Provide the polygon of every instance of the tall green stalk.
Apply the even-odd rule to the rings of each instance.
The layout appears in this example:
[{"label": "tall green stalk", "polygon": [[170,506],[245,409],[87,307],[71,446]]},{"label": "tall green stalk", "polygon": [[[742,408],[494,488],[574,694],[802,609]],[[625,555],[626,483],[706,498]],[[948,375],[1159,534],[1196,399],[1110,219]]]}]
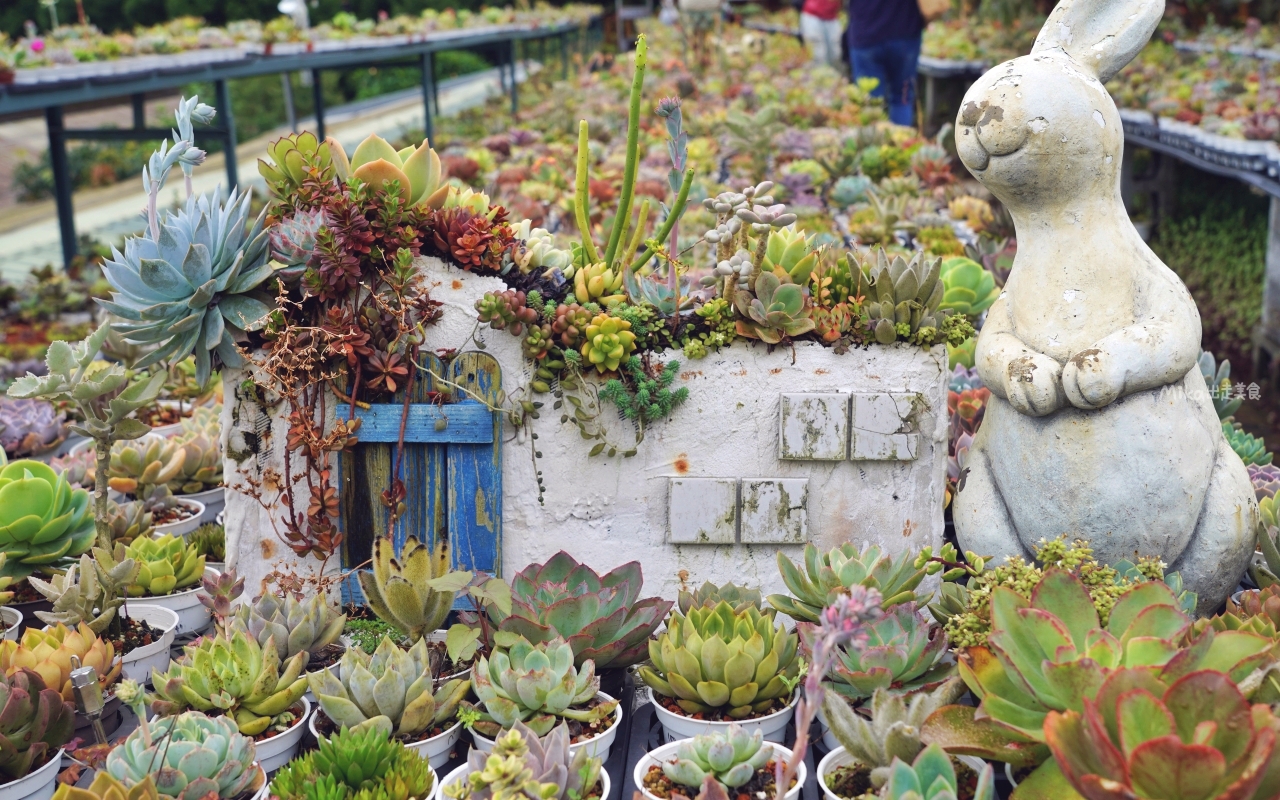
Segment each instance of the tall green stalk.
[{"label": "tall green stalk", "polygon": [[618,209],[613,224],[605,253],[605,266],[612,266],[624,232],[629,224],[637,168],[640,107],[647,61],[647,44],[645,35],[641,34],[637,40],[632,88],[630,96],[626,159]]},{"label": "tall green stalk", "polygon": [[588,121],[580,120],[576,167],[574,204],[577,223],[581,234],[583,247],[588,263],[595,263],[599,260],[590,229],[589,198],[589,176],[588,172],[589,154],[589,136]]}]

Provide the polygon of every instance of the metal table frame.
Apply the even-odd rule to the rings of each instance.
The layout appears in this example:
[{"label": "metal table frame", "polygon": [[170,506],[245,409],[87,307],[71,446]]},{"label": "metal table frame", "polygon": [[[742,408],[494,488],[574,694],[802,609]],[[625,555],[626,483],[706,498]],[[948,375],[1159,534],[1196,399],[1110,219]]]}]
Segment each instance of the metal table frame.
[{"label": "metal table frame", "polygon": [[[338,42],[275,44],[268,53],[247,48],[215,51],[195,51],[168,57],[143,57],[99,64],[19,71],[16,83],[0,87],[0,117],[43,110],[46,122],[64,262],[69,263],[77,252],[70,169],[67,154],[67,140],[154,140],[169,137],[169,130],[146,127],[145,100],[147,93],[169,91],[193,82],[213,82],[219,125],[196,130],[196,141],[220,140],[224,145],[228,189],[238,184],[235,125],[228,80],[305,71],[311,74],[318,137],[325,136],[324,106],[320,78],[323,71],[394,62],[416,65],[421,71],[426,136],[434,138],[433,113],[439,112],[435,57],[440,51],[486,49],[496,51],[502,88],[509,94],[512,112],[518,111],[517,46],[523,46],[526,56],[535,41],[540,56],[545,58],[547,41],[557,41],[562,79],[568,76],[570,47],[583,56],[602,41],[601,18],[597,16],[583,24],[572,22],[536,27],[510,26]],[[134,120],[131,128],[69,129],[64,125],[67,106],[127,96],[131,99]]]}]

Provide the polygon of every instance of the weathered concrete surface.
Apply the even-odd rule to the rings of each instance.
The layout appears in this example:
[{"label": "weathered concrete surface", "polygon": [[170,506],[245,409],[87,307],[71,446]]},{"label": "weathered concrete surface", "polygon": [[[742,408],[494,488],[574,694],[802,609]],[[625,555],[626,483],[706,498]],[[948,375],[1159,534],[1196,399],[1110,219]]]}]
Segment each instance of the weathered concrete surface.
[{"label": "weathered concrete surface", "polygon": [[1184,285],[1141,240],[1126,214],[1119,194],[1123,133],[1119,115],[1103,84],[1143,47],[1163,13],[1163,0],[1062,0],[1047,21],[1031,54],[995,67],[969,89],[958,118],[957,148],[968,169],[1008,206],[1017,227],[1019,250],[1006,289],[991,309],[977,344],[977,368],[994,396],[969,455],[969,472],[953,506],[960,545],[986,555],[1028,555],[1040,539],[1065,534],[1090,538],[1101,561],[1159,554],[1200,597],[1200,609],[1214,609],[1235,586],[1251,553],[1258,512],[1244,466],[1226,444],[1196,364],[1202,332],[1198,312]]},{"label": "weathered concrete surface", "polygon": [[[777,549],[799,558],[804,540],[829,548],[843,542],[878,543],[891,552],[941,542],[946,445],[946,357],[941,347],[930,351],[903,345],[856,350],[840,355],[812,342],[768,352],[763,345],[738,344],[694,362],[673,351],[662,356],[682,363],[677,385],[689,388],[690,398],[668,419],[649,428],[635,458],[587,457],[590,446],[571,423],[562,425],[549,397],[535,428],[547,496],[539,505],[530,445],[509,441],[504,449],[503,568],[508,575],[563,548],[600,570],[637,558],[645,565],[646,590],[674,598],[683,570],[691,581],[732,581],[785,592],[776,568]],[[848,397],[853,391],[873,396],[893,393],[913,398],[901,406],[914,418],[918,451],[915,460],[780,460],[781,395],[811,393],[846,396],[834,405],[853,406]],[[668,539],[671,481],[689,478],[738,479],[737,544],[673,544]],[[427,348],[466,348],[477,318],[473,303],[486,291],[506,288],[499,280],[472,275],[436,262],[425,267],[433,299],[443,303],[443,318],[427,330]],[[517,337],[484,327],[478,335],[503,368],[505,392],[513,396],[528,379]],[[705,505],[728,512],[729,489],[705,492]],[[796,507],[794,497],[807,493],[802,521],[794,513],[781,522],[779,509]],[[621,444],[629,434],[617,418],[609,419],[610,437]],[[841,449],[825,446],[824,457]]]}]

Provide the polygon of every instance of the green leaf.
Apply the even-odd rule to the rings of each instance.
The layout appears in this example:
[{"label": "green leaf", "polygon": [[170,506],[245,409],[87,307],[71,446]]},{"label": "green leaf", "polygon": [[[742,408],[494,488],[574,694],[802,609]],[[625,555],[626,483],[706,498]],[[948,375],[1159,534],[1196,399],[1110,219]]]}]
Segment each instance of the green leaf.
[{"label": "green leaf", "polygon": [[113,425],[111,430],[113,438],[117,440],[131,440],[139,438],[151,432],[151,427],[144,423],[136,419],[130,418],[125,418],[120,420]]},{"label": "green leaf", "polygon": [[455,570],[437,578],[427,581],[427,585],[433,590],[439,592],[457,593],[467,586],[475,575],[471,571]]},{"label": "green leaf", "polygon": [[1048,797],[1057,800],[1085,800],[1082,796],[1072,787],[1060,770],[1056,761],[1050,759],[1042,764],[1015,788],[1010,800],[1043,800]]},{"label": "green leaf", "polygon": [[70,379],[79,366],[72,348],[68,342],[62,341],[53,341],[49,346],[46,356],[46,363],[49,373],[57,374]]},{"label": "green leaf", "polygon": [[510,585],[501,579],[494,577],[484,582],[481,586],[472,588],[471,592],[473,596],[491,603],[499,609],[504,615],[510,615],[512,610],[511,591]]}]

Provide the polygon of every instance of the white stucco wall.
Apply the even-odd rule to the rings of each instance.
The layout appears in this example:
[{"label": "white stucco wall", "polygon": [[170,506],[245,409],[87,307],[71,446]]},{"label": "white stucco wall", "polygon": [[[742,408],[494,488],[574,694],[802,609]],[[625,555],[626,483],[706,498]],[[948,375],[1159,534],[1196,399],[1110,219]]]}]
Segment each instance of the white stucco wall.
[{"label": "white stucco wall", "polygon": [[[892,552],[941,542],[946,448],[946,354],[941,346],[930,351],[904,345],[876,346],[839,355],[813,342],[769,349],[743,342],[694,362],[676,351],[663,356],[682,362],[676,386],[688,386],[690,397],[668,420],[650,426],[635,458],[587,457],[593,443],[582,439],[573,423],[561,424],[550,395],[535,427],[546,493],[540,506],[530,449],[507,429],[503,456],[503,570],[507,576],[562,549],[598,569],[608,569],[635,558],[643,563],[647,591],[674,598],[684,574],[693,583],[731,581],[783,592],[775,561],[778,548],[798,559],[803,544],[740,543],[770,526],[744,513],[740,522],[722,528],[734,544],[670,544],[668,504],[672,479],[781,479],[788,490],[807,478],[804,539],[825,549],[846,541],[878,544]],[[780,400],[782,393],[822,393],[908,396],[915,416],[915,460],[784,461],[779,459]],[[488,291],[507,288],[498,278],[474,276],[430,258],[420,261],[433,298],[443,304],[443,317],[428,329],[424,350],[469,349],[476,318],[475,301]],[[269,562],[294,559],[283,546],[263,546],[262,539],[274,536],[268,521],[250,499],[228,494],[228,542],[236,542],[242,575],[269,571]],[[517,337],[485,327],[477,334],[503,368],[503,389],[511,396],[528,380]],[[731,495],[735,484],[723,481],[718,487],[693,483],[677,518],[683,520],[700,511],[715,516],[717,487]],[[610,419],[612,441],[630,442],[620,419]],[[745,500],[752,484],[744,482],[741,490]],[[276,420],[276,436],[283,435],[282,420]],[[797,534],[794,514],[788,529]]]}]

